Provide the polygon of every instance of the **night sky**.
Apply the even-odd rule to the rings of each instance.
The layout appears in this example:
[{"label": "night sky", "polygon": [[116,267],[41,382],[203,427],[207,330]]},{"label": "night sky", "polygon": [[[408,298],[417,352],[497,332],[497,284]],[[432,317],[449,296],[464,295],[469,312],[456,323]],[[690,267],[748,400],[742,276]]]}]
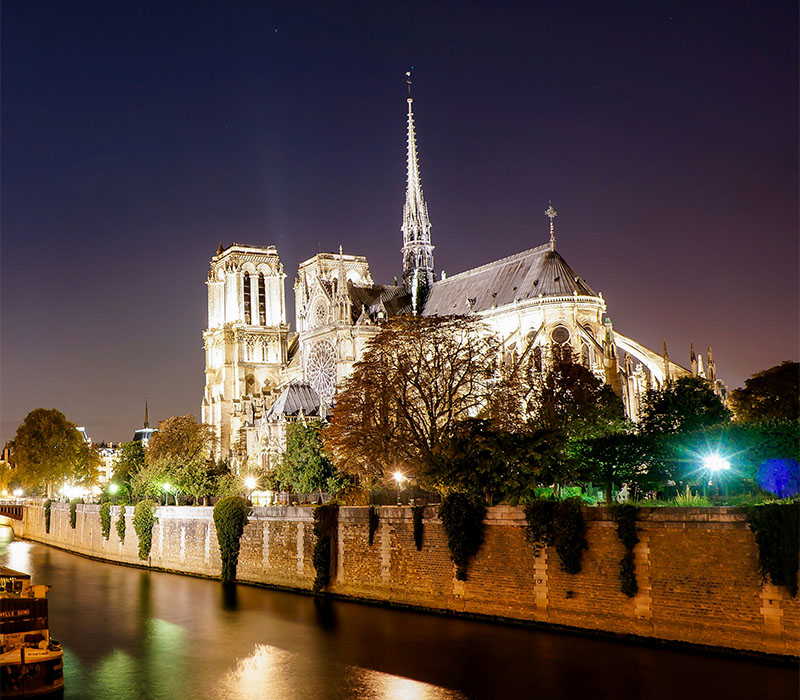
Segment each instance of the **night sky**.
[{"label": "night sky", "polygon": [[287,273],[289,320],[294,328],[292,285],[298,262],[324,250],[367,255],[375,281],[389,283],[400,273],[401,219],[405,188],[406,70],[414,65],[414,104],[423,185],[432,221],[437,269],[452,274],[548,241],[547,201],[557,208],[557,248],[575,270],[605,296],[615,328],[659,352],[665,338],[672,358],[686,366],[691,340],[699,350],[712,345],[719,375],[733,389],[752,373],[798,356],[798,15],[797,2],[373,2],[334,4],[246,2],[46,2],[6,0],[2,3],[2,435],[9,440],[28,410],[57,407],[98,441],[130,440],[149,401],[151,423],[177,414],[199,413],[204,383],[202,333],[206,325],[206,273],[218,243],[276,244]]}]

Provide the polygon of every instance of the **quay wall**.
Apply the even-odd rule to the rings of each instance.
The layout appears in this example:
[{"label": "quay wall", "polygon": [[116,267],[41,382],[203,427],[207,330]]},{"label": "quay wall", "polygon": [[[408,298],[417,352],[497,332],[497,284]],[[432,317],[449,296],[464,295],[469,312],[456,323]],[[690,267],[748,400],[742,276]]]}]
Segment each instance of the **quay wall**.
[{"label": "quay wall", "polygon": [[[340,507],[338,535],[332,560],[330,592],[340,596],[446,612],[485,616],[787,656],[800,656],[800,600],[791,598],[785,588],[763,583],[759,573],[755,540],[738,508],[657,508],[640,510],[640,541],[634,552],[639,592],[631,599],[620,592],[619,561],[625,553],[608,510],[586,507],[588,550],[584,551],[582,571],[573,575],[562,572],[556,552],[550,547],[536,557],[525,538],[523,509],[503,506],[488,509],[484,543],[468,569],[467,582],[457,581],[444,530],[433,506],[425,509],[422,551],[415,549],[411,508],[387,506],[377,508],[380,519],[371,547],[368,542],[368,508]],[[68,504],[52,504],[50,534],[46,533],[43,506],[27,506],[23,523],[15,523],[18,536],[108,561],[217,578],[222,569],[211,507],[158,507],[150,560],[140,561],[132,507],[127,507],[125,542],[116,535],[119,507],[113,507],[110,539],[103,538],[98,505],[78,505],[76,527],[70,527]],[[238,581],[310,591],[315,577],[312,559],[315,540],[311,507],[254,508],[241,539],[237,577]]]}]

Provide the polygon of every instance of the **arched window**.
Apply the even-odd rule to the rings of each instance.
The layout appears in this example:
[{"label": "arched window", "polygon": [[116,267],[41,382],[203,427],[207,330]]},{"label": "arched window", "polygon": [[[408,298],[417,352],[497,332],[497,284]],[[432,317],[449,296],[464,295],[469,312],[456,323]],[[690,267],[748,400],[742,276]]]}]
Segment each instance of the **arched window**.
[{"label": "arched window", "polygon": [[266,302],[265,279],[263,273],[260,273],[258,277],[258,301],[259,319],[261,325],[266,325]]},{"label": "arched window", "polygon": [[253,323],[252,307],[251,302],[251,279],[249,274],[245,273],[243,276],[243,283],[244,287],[243,292],[244,304],[245,322],[249,324]]}]

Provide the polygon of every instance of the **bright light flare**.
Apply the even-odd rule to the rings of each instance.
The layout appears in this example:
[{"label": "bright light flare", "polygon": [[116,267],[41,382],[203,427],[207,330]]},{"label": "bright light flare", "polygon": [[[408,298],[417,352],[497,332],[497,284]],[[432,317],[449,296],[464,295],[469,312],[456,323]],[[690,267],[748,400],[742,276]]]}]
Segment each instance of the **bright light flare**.
[{"label": "bright light flare", "polygon": [[393,478],[398,484],[398,485],[405,481],[407,478],[402,472],[398,471],[394,473]]},{"label": "bright light flare", "polygon": [[703,461],[703,465],[709,472],[714,473],[727,470],[730,468],[730,464],[727,459],[724,458],[717,454],[706,455]]},{"label": "bright light flare", "polygon": [[255,489],[257,484],[256,480],[253,476],[249,476],[245,478],[244,482],[247,489],[251,491]]},{"label": "bright light flare", "polygon": [[109,491],[113,494],[114,494],[118,491],[119,487],[117,484],[113,483],[112,482],[109,486]]},{"label": "bright light flare", "polygon": [[23,490],[21,489],[16,489],[13,493],[13,495],[17,498],[21,497],[23,494]]},{"label": "bright light flare", "polygon": [[165,482],[162,486],[165,491],[168,492],[170,491],[172,487],[171,486],[168,482]]}]

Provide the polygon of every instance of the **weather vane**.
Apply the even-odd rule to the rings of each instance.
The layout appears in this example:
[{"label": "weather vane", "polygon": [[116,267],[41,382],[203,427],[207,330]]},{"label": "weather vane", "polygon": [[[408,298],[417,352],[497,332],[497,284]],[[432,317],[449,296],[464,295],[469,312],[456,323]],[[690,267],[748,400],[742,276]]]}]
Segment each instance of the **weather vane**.
[{"label": "weather vane", "polygon": [[557,211],[552,207],[552,201],[550,200],[548,208],[544,213],[550,220],[550,239],[551,249],[555,251],[554,218],[558,215]]}]

